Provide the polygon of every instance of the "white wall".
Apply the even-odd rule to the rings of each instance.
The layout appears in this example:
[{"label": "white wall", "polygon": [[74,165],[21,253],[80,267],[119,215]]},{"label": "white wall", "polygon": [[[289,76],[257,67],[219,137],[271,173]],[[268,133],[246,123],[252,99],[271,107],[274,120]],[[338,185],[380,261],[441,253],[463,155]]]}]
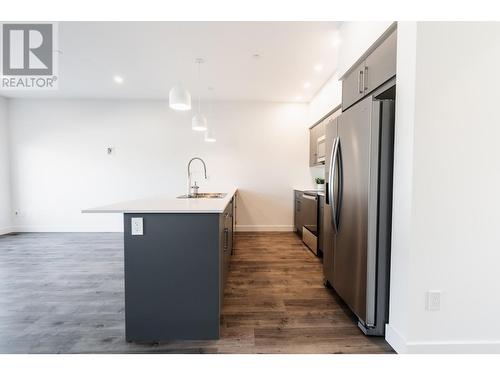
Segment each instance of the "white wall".
[{"label": "white wall", "polygon": [[308,113],[310,125],[314,124],[337,106],[341,104],[342,88],[341,82],[336,71],[315,95],[309,104]]},{"label": "white wall", "polygon": [[392,21],[353,21],[349,22],[344,22],[340,29],[340,34],[339,59],[337,72],[339,77],[342,77],[356,62],[384,33],[391,26]]},{"label": "white wall", "polygon": [[8,109],[7,100],[0,96],[0,235],[10,232],[11,220],[10,193],[10,167],[9,160],[8,137],[9,132],[8,125]]},{"label": "white wall", "polygon": [[[394,217],[392,259],[390,317],[387,334],[388,340],[398,352],[500,352],[500,328],[495,320],[500,314],[500,284],[498,268],[500,261],[500,162],[498,142],[500,135],[498,123],[498,90],[500,78],[492,68],[500,64],[500,45],[492,41],[500,40],[500,23],[401,23],[398,34],[398,90]],[[425,304],[427,290],[442,290],[441,311],[426,311]]]},{"label": "white wall", "polygon": [[[80,214],[81,209],[113,202],[162,194],[174,196],[184,193],[187,185],[186,166],[191,157],[200,156],[207,162],[209,181],[198,178],[201,191],[220,191],[229,186],[239,187],[238,212],[238,229],[253,230],[291,230],[293,219],[292,187],[309,183],[307,105],[257,102],[215,102],[209,122],[215,125],[217,142],[212,144],[203,142],[203,135],[190,130],[191,114],[171,111],[165,101],[117,100],[20,100],[10,100],[10,112],[13,208],[19,212],[14,218],[15,230],[56,231],[86,230],[90,231],[121,230],[121,217],[116,215]],[[105,151],[107,146],[115,147],[115,155],[108,156]],[[201,171],[200,166],[194,163],[195,170]]]}]

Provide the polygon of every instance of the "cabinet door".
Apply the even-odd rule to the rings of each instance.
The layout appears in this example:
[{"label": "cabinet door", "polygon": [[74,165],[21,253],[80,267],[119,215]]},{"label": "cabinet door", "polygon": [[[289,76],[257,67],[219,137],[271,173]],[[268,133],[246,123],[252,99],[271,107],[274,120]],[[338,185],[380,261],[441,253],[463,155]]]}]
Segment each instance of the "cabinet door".
[{"label": "cabinet door", "polygon": [[311,167],[315,165],[316,164],[317,156],[317,125],[309,130],[310,147],[309,148],[309,166]]},{"label": "cabinet door", "polygon": [[224,213],[224,219],[223,242],[223,250],[224,266],[223,264],[224,270],[224,286],[226,283],[229,270],[230,259],[231,255],[232,247],[232,203],[230,203],[228,207]]},{"label": "cabinet door", "polygon": [[396,61],[397,53],[396,55],[397,43],[397,31],[394,31],[389,37],[366,58],[364,76],[363,78],[365,95],[377,88],[391,78],[396,75]]},{"label": "cabinet door", "polygon": [[364,62],[354,68],[342,81],[342,109],[344,110],[350,106],[363,97],[364,93],[363,80],[363,76],[365,68]]},{"label": "cabinet door", "polygon": [[327,118],[310,129],[310,153],[309,157],[310,159],[309,164],[312,168],[312,166],[321,165],[325,162],[318,162],[318,157],[323,155],[319,155],[319,153],[324,153],[324,144],[322,145],[323,149],[321,150],[318,149],[318,139],[325,135],[325,131]]},{"label": "cabinet door", "polygon": [[[325,155],[326,151],[325,146],[325,135],[326,123],[328,122],[328,118],[327,118],[317,125],[316,144],[316,145],[317,158],[322,158],[322,159],[321,163],[316,160],[316,165],[324,165]],[[319,142],[320,138],[324,138],[322,142]]]},{"label": "cabinet door", "polygon": [[[221,284],[220,287],[222,295],[227,281],[233,242],[233,199],[231,201],[221,215],[219,223],[220,227],[220,270],[221,276],[220,280]],[[221,296],[221,301],[223,297]]]},{"label": "cabinet door", "polygon": [[[228,224],[227,224],[229,232],[228,241],[229,241],[228,246],[229,249],[228,254],[228,260],[230,263],[230,258],[233,253],[233,242],[234,236],[233,238],[234,233],[233,220],[234,213],[234,209],[233,200],[231,200],[230,205],[228,220]],[[228,264],[228,269],[229,267],[229,262]]]}]

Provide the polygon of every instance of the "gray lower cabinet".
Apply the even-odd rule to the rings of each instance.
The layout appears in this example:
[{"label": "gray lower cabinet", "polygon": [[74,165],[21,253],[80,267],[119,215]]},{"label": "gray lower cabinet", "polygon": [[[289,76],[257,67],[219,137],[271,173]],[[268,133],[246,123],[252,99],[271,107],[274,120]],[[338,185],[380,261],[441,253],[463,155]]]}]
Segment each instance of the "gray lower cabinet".
[{"label": "gray lower cabinet", "polygon": [[302,234],[302,231],[303,221],[301,209],[302,209],[302,196],[303,192],[302,191],[294,190],[294,230],[300,234]]},{"label": "gray lower cabinet", "polygon": [[[218,339],[220,335],[220,317],[233,243],[233,198],[223,213],[144,213],[124,214],[125,311],[126,337],[127,341],[142,342],[160,342],[170,340],[207,340]],[[143,217],[144,236],[131,235],[131,217]]]}]

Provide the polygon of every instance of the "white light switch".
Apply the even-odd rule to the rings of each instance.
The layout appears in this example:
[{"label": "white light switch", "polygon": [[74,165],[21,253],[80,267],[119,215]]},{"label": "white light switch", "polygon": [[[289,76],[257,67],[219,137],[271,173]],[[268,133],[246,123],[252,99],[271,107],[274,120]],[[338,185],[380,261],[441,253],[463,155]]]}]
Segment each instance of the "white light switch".
[{"label": "white light switch", "polygon": [[141,217],[135,217],[131,218],[131,235],[143,235],[143,218]]}]

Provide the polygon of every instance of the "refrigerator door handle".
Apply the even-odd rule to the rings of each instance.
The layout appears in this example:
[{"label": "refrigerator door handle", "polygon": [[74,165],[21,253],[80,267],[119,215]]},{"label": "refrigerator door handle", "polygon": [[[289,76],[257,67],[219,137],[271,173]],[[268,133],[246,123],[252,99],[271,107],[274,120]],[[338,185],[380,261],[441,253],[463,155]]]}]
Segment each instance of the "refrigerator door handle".
[{"label": "refrigerator door handle", "polygon": [[337,203],[334,195],[335,177],[337,161],[338,153],[339,141],[339,137],[335,138],[330,159],[330,163],[329,180],[328,182],[329,188],[328,192],[331,210],[331,214],[333,226],[336,234],[338,230],[337,215]]},{"label": "refrigerator door handle", "polygon": [[340,219],[341,209],[343,197],[343,171],[342,152],[340,138],[338,138],[337,145],[337,153],[336,162],[338,162],[338,174],[339,178],[338,189],[338,194],[336,202],[336,230],[338,231],[340,224]]}]

